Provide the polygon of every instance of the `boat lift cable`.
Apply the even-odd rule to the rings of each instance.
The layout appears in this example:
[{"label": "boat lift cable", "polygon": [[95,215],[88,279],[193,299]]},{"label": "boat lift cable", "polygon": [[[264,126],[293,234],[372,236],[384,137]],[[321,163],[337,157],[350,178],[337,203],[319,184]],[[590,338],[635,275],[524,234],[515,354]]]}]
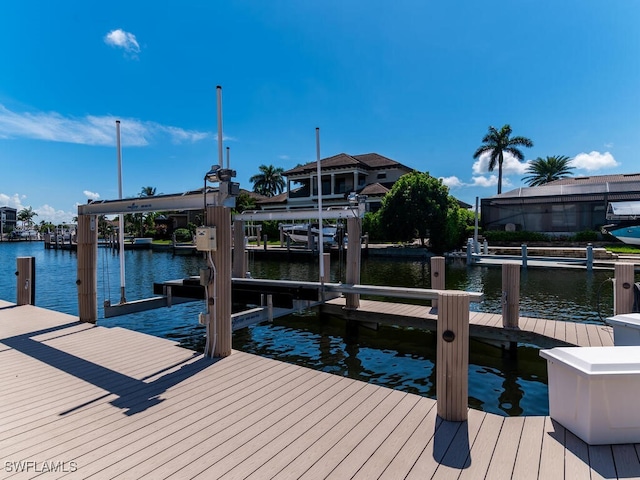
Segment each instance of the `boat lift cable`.
[{"label": "boat lift cable", "polygon": [[107,253],[108,248],[104,247],[106,248],[102,248],[103,253],[102,258],[103,292],[104,302],[105,304],[110,303],[111,294],[110,293],[110,281],[108,268]]}]

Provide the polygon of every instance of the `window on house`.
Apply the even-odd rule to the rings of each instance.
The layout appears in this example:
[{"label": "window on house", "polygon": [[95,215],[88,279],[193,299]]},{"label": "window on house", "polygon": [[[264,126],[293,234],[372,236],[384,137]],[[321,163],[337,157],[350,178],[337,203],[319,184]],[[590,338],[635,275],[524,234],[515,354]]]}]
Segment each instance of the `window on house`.
[{"label": "window on house", "polygon": [[385,179],[387,178],[387,174],[385,173],[378,173],[377,175],[377,179],[380,180]]}]

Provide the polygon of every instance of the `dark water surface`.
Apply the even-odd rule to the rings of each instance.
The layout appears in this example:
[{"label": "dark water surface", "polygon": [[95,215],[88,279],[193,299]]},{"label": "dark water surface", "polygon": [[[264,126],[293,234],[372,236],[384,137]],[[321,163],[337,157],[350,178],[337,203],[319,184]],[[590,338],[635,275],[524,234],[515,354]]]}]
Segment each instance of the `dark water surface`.
[{"label": "dark water surface", "polygon": [[[334,318],[320,318],[314,310],[278,319],[273,323],[253,326],[234,332],[233,348],[430,397],[435,397],[435,374],[436,342],[433,333],[418,330],[382,327],[377,331],[347,328],[344,321]],[[504,415],[548,415],[546,364],[534,346],[519,345],[517,358],[510,357],[497,348],[472,340],[470,348],[469,389],[470,405],[475,408]],[[613,272],[529,268],[521,276],[521,315],[553,319],[599,323],[598,308],[605,318],[612,313],[612,286],[604,280],[613,276]],[[15,270],[17,256],[34,256],[36,260],[36,305],[77,316],[76,271],[76,253],[67,251],[45,250],[41,242],[0,243],[0,298],[10,301],[16,300]],[[197,322],[198,313],[204,309],[204,302],[195,302],[104,320],[101,305],[106,298],[118,304],[120,293],[118,253],[100,247],[98,258],[98,280],[99,326],[118,326],[180,341],[184,346],[202,350],[204,330]],[[153,283],[197,274],[204,261],[198,256],[174,256],[169,252],[125,251],[127,301],[151,297]],[[476,310],[500,314],[501,271],[499,267],[467,267],[461,260],[447,265],[446,288],[483,292],[486,301],[472,306]],[[382,259],[363,259],[362,283],[382,285],[430,288],[430,275],[428,262]],[[314,280],[319,276],[316,262],[255,261],[251,259],[249,267],[254,278]],[[333,259],[329,281],[339,281],[340,267]]]}]

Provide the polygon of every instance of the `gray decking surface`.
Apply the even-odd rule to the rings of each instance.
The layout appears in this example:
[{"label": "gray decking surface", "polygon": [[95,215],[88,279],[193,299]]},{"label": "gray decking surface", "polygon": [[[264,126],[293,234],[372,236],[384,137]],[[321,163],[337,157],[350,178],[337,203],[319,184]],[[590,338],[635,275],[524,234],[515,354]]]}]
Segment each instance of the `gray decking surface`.
[{"label": "gray decking surface", "polygon": [[468,423],[441,422],[437,417],[434,400],[239,352],[218,361],[209,360],[170,341],[119,328],[107,328],[78,323],[75,317],[30,306],[17,307],[0,301],[0,478],[153,478],[259,479],[276,478],[340,479],[515,478],[630,478],[640,476],[639,445],[588,446],[548,417],[502,417],[470,409]]}]

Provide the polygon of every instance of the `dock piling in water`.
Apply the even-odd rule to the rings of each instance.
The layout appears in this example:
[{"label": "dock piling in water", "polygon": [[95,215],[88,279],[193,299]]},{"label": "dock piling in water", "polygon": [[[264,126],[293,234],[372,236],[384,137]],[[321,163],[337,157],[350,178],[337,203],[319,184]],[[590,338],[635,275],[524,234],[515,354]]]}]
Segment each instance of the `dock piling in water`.
[{"label": "dock piling in water", "polygon": [[502,311],[503,327],[508,328],[519,328],[519,308],[520,286],[520,266],[516,264],[502,264]]},{"label": "dock piling in water", "polygon": [[[445,263],[445,258],[439,256],[437,257],[433,257],[430,259],[431,279],[431,288],[435,290],[446,290],[445,272],[446,268]],[[431,304],[433,308],[438,308],[438,300],[436,299],[431,300]]]}]

